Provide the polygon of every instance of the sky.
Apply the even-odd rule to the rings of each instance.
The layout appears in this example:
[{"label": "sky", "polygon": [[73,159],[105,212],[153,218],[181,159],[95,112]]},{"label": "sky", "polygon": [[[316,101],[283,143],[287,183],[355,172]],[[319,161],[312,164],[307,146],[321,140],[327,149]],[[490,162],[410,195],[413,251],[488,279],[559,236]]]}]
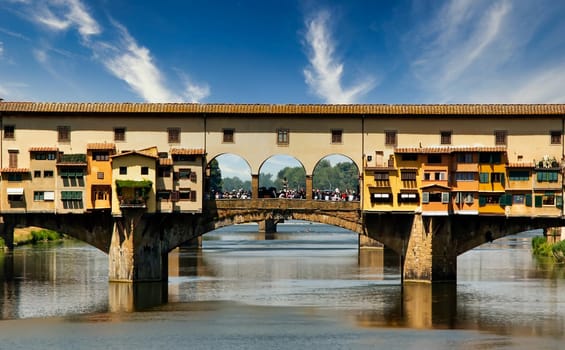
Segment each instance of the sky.
[{"label": "sky", "polygon": [[8,101],[75,102],[162,102],[299,104],[402,103],[565,103],[565,1],[553,0],[283,0],[159,0],[0,0],[0,97]]},{"label": "sky", "polygon": [[215,0],[154,1],[132,0],[0,0],[0,97],[10,101],[268,103],[565,103],[565,2],[553,0],[353,0],[343,1],[321,0]]}]

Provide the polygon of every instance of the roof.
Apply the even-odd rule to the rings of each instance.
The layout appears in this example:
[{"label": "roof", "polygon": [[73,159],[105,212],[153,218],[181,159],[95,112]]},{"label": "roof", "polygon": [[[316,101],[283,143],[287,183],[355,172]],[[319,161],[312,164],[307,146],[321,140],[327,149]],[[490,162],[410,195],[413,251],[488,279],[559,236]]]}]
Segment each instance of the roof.
[{"label": "roof", "polygon": [[29,150],[29,152],[57,152],[59,151],[57,147],[30,147]]},{"label": "roof", "polygon": [[184,148],[174,148],[170,150],[170,154],[173,155],[203,155],[205,154],[205,150],[201,148],[190,149]]},{"label": "roof", "polygon": [[431,147],[401,147],[395,148],[395,153],[407,153],[414,154],[412,153],[427,154],[442,154],[464,152],[506,152],[506,146],[439,146],[435,147]]},{"label": "roof", "polygon": [[0,171],[2,173],[29,173],[30,171],[30,169],[26,168],[2,168]]},{"label": "roof", "polygon": [[137,155],[150,158],[156,159],[159,157],[142,152],[136,151],[127,151],[129,152],[118,153],[120,154],[111,155],[110,158],[116,158],[120,157],[127,156]]},{"label": "roof", "polygon": [[169,166],[173,165],[173,163],[172,159],[168,158],[159,158],[159,165],[162,166]]},{"label": "roof", "polygon": [[510,163],[505,167],[510,168],[534,168],[534,163]]},{"label": "roof", "polygon": [[0,102],[0,112],[35,112],[58,113],[195,113],[218,114],[281,114],[341,115],[345,114],[356,115],[417,115],[421,116],[432,115],[476,115],[480,116],[497,115],[517,116],[522,115],[565,115],[565,104],[426,104],[326,104],[208,104],[186,103],[72,103],[50,102]]},{"label": "roof", "polygon": [[115,150],[115,148],[116,148],[114,143],[88,143],[87,145],[87,149],[96,150]]}]

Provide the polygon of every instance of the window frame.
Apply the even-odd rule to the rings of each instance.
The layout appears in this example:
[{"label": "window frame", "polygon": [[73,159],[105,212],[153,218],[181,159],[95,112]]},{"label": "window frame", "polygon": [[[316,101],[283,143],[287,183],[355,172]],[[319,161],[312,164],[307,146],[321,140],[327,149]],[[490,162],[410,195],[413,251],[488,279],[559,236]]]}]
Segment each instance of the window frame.
[{"label": "window frame", "polygon": [[508,142],[508,134],[507,130],[496,130],[494,131],[495,145],[500,146],[507,146]]},{"label": "window frame", "polygon": [[5,140],[14,140],[15,138],[15,125],[4,125],[3,131]]},{"label": "window frame", "polygon": [[332,129],[331,132],[331,144],[342,144],[343,142],[343,130],[341,129]]},{"label": "window frame", "polygon": [[223,129],[222,130],[223,134],[222,143],[235,143],[235,129],[233,128],[225,128]]},{"label": "window frame", "polygon": [[445,145],[451,145],[452,143],[452,131],[446,130],[442,131],[440,131],[440,144]]},{"label": "window frame", "polygon": [[177,144],[181,143],[181,128],[179,127],[171,127],[167,129],[168,143],[171,144]]},{"label": "window frame", "polygon": [[562,132],[559,130],[554,130],[550,131],[550,144],[553,145],[561,145],[562,141]]},{"label": "window frame", "polygon": [[126,131],[127,131],[126,127],[114,127],[114,141],[117,142],[125,142],[126,140]]},{"label": "window frame", "polygon": [[277,145],[289,145],[289,136],[290,132],[288,128],[278,128],[277,131]]},{"label": "window frame", "polygon": [[385,146],[396,146],[397,144],[397,131],[395,130],[386,130],[384,131],[385,137]]},{"label": "window frame", "polygon": [[61,125],[57,126],[57,138],[58,142],[67,143],[71,142],[71,127],[67,125]]}]

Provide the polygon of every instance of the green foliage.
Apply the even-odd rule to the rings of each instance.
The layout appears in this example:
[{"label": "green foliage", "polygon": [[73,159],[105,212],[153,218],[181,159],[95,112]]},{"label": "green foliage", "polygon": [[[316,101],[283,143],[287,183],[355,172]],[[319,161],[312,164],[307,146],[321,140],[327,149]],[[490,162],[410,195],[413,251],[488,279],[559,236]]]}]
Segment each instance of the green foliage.
[{"label": "green foliage", "polygon": [[358,169],[353,162],[341,162],[336,164],[332,167],[328,160],[321,160],[314,170],[313,177],[313,189],[330,190],[337,188],[343,191],[348,190],[358,191],[359,181]]},{"label": "green foliage", "polygon": [[555,259],[560,262],[565,262],[565,241],[561,241],[552,245],[552,252]]},{"label": "green foliage", "polygon": [[61,157],[61,162],[64,163],[86,163],[86,158],[87,160],[86,154],[62,154]]},{"label": "green foliage", "polygon": [[565,241],[561,241],[554,244],[548,243],[546,237],[537,236],[532,239],[532,248],[534,255],[544,257],[552,257],[555,261],[560,262],[565,262]]},{"label": "green foliage", "polygon": [[148,180],[142,180],[138,181],[132,180],[116,180],[116,191],[118,195],[122,195],[122,188],[132,188],[139,189],[141,197],[147,199],[149,195],[149,191],[151,190],[152,186],[152,181]]},{"label": "green foliage", "polygon": [[42,242],[49,241],[53,241],[58,240],[62,238],[62,235],[57,232],[52,230],[42,229],[43,230],[35,231],[31,231],[32,241],[32,243]]},{"label": "green foliage", "polygon": [[[305,171],[303,167],[299,166],[300,167],[286,167],[279,171],[277,175],[277,178],[274,182],[274,186],[278,189],[284,189],[284,180],[286,177],[287,184],[287,188],[295,190],[305,189],[306,185],[306,176]],[[270,187],[265,185],[261,183],[261,186]]]},{"label": "green foliage", "polygon": [[6,247],[6,245],[5,241],[1,236],[0,239],[0,249],[2,249]]},{"label": "green foliage", "polygon": [[259,183],[260,187],[264,187],[268,188],[271,187],[275,187],[275,183],[272,178],[273,176],[272,174],[268,173],[260,173],[259,178]]},{"label": "green foliage", "polygon": [[217,159],[213,159],[209,164],[209,189],[212,191],[222,191],[223,189],[223,183],[221,171]]},{"label": "green foliage", "polygon": [[222,180],[223,182],[223,190],[226,191],[230,191],[242,189],[246,191],[251,191],[251,182],[248,180],[243,182],[240,178],[236,177],[232,177],[230,178],[226,178]]}]

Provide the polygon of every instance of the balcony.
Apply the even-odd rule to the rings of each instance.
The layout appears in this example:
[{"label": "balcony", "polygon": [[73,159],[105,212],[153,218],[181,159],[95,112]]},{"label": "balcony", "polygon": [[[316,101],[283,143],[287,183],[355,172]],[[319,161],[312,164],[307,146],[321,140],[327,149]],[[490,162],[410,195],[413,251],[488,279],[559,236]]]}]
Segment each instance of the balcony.
[{"label": "balcony", "polygon": [[147,208],[147,202],[149,198],[149,194],[152,188],[152,182],[148,180],[137,181],[131,180],[116,180],[116,190],[120,207],[120,209],[131,208],[140,208],[144,209]]}]

